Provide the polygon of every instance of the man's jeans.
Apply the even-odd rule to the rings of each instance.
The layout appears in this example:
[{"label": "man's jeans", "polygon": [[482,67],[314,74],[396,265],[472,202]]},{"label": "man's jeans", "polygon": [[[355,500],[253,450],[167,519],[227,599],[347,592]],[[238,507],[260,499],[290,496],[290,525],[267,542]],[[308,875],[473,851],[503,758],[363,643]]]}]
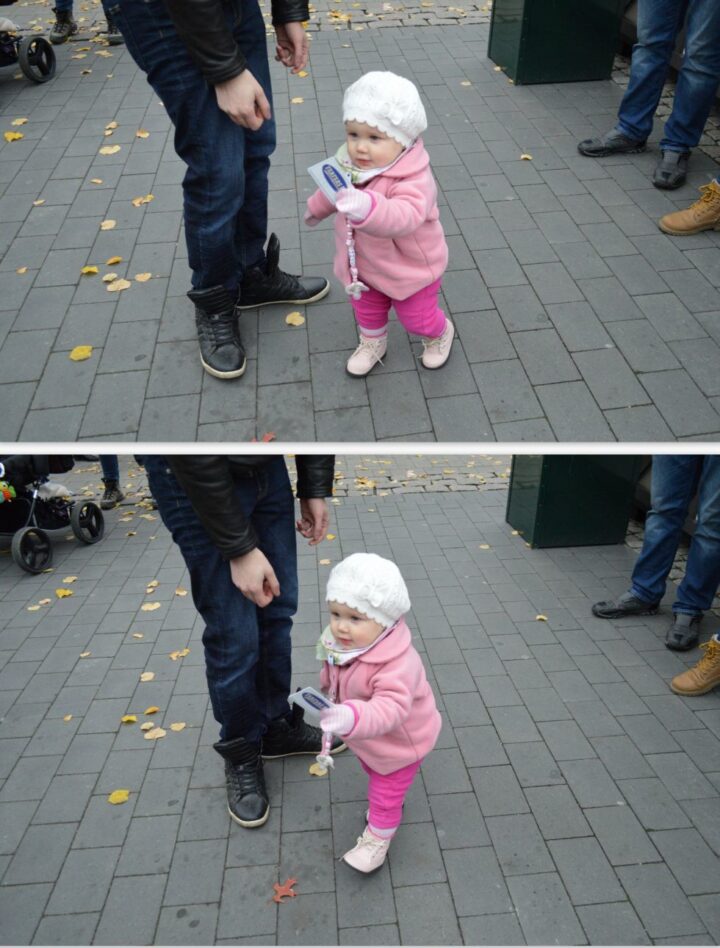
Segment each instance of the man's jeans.
[{"label": "man's jeans", "polygon": [[660,149],[682,152],[688,151],[698,144],[714,100],[720,78],[720,2],[716,0],[638,0],[638,41],[633,50],[629,86],[623,98],[618,115],[617,128],[630,139],[645,141],[652,131],[653,119],[669,69],[670,61],[677,37],[685,20],[686,26],[686,47],[676,87],[672,112],[665,126],[664,136],[660,143]]},{"label": "man's jeans", "polygon": [[[175,150],[188,166],[183,183],[185,232],[194,289],[203,289],[223,285],[234,293],[246,267],[263,262],[266,236],[269,158],[275,147],[275,119],[266,120],[258,131],[250,131],[235,124],[218,107],[214,88],[208,85],[178,36],[162,0],[105,0],[105,9],[118,26],[132,56],[163,103],[175,127]],[[228,27],[246,58],[248,68],[271,101],[271,94],[265,25],[257,0],[233,0],[228,6]]]},{"label": "man's jeans", "polygon": [[119,481],[119,463],[117,455],[100,455],[100,459],[103,481]]},{"label": "man's jeans", "polygon": [[259,547],[274,568],[280,587],[280,595],[262,609],[243,596],[233,583],[228,565],[206,533],[185,494],[162,456],[145,456],[143,461],[151,490],[163,521],[181,552],[190,573],[193,601],[206,626],[203,636],[207,678],[214,715],[221,727],[220,740],[230,740],[240,737],[258,743],[270,720],[288,714],[291,678],[291,620],[297,609],[298,588],[294,518],[294,502],[284,459],[276,456],[259,468],[235,479],[236,496],[245,514],[251,521],[259,539]]},{"label": "man's jeans", "polygon": [[673,612],[697,615],[710,608],[720,582],[720,456],[696,456],[666,455],[653,457],[651,492],[651,509],[647,516],[643,546],[632,575],[632,593],[641,600],[655,603],[663,598],[667,578],[675,556],[690,503],[696,491],[698,495],[697,524],[690,546],[685,575],[677,591]]}]

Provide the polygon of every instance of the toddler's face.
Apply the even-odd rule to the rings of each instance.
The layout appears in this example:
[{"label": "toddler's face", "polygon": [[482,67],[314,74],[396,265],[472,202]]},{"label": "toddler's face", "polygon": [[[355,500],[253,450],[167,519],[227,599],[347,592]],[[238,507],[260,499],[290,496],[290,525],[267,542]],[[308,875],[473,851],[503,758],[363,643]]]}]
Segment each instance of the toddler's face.
[{"label": "toddler's face", "polygon": [[329,601],[328,606],[330,613],[330,628],[334,639],[341,649],[351,649],[369,646],[379,637],[384,627],[379,623],[345,604]]},{"label": "toddler's face", "polygon": [[403,146],[398,142],[380,130],[367,124],[355,121],[347,121],[345,125],[346,131],[348,152],[353,165],[361,169],[381,168],[393,162],[403,151]]}]

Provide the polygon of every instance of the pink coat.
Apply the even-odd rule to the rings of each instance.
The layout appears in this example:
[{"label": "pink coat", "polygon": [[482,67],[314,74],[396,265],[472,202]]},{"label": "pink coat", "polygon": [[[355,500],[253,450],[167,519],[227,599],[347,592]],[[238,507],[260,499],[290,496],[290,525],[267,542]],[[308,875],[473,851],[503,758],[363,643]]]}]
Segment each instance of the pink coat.
[{"label": "pink coat", "polygon": [[410,631],[403,619],[396,628],[374,647],[344,666],[332,666],[324,661],[320,677],[322,689],[330,694],[334,701],[350,704],[356,716],[356,723],[344,740],[360,759],[372,769],[382,774],[390,773],[423,759],[434,747],[441,729],[441,718],[419,654],[412,645]]},{"label": "pink coat", "polygon": [[[447,265],[448,251],[437,205],[437,189],[429,164],[429,157],[420,138],[391,168],[361,186],[372,192],[374,207],[364,221],[353,224],[357,267],[360,279],[395,300],[403,300],[442,277]],[[336,251],[333,271],[344,287],[351,282],[346,242],[346,223],[344,214],[337,214],[335,222]],[[335,212],[335,206],[318,190],[308,199],[307,206],[313,217],[320,220]]]}]

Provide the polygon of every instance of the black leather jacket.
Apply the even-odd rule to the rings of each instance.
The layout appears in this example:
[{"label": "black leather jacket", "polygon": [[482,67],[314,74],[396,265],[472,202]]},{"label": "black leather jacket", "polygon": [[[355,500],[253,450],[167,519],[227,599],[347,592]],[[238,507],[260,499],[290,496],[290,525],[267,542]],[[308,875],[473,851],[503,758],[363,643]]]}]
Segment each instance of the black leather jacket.
[{"label": "black leather jacket", "polygon": [[[261,469],[271,458],[261,455],[238,456],[216,455],[166,456],[166,461],[188,497],[205,530],[226,560],[249,553],[258,546],[258,539],[252,524],[244,515],[236,499],[233,489],[234,479],[252,474],[254,470]],[[331,496],[333,488],[334,455],[305,455],[296,457],[298,498],[323,498]]]},{"label": "black leather jacket", "polygon": [[[230,28],[231,21],[239,22],[242,16],[242,0],[164,0],[166,7],[181,39],[206,80],[212,85],[226,81],[240,74],[246,67],[246,59],[238,47]],[[276,25],[309,20],[308,0],[272,0],[272,23]]]}]

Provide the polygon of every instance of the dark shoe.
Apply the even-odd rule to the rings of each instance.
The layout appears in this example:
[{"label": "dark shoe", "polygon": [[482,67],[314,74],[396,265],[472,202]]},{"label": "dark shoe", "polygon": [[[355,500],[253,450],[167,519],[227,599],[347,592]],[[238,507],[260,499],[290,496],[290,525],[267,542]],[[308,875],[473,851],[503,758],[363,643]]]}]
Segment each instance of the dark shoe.
[{"label": "dark shoe", "polygon": [[643,152],[646,146],[645,141],[636,141],[629,138],[615,128],[600,137],[584,140],[578,144],[578,151],[585,156],[600,157],[616,154],[633,154]]},{"label": "dark shoe", "polygon": [[[320,728],[311,726],[305,722],[302,709],[294,704],[290,718],[278,718],[270,722],[262,743],[262,757],[267,760],[296,755],[316,755],[320,753],[322,744],[322,732]],[[329,754],[336,754],[346,749],[345,743],[339,738],[334,735]]]},{"label": "dark shoe", "polygon": [[215,743],[214,748],[225,760],[225,767],[227,786],[228,810],[232,819],[243,827],[252,828],[263,825],[268,819],[270,810],[264,776],[263,765],[259,744],[250,743],[241,737],[233,740]]},{"label": "dark shoe", "polygon": [[699,639],[699,631],[702,615],[692,615],[680,613],[675,613],[673,626],[668,629],[666,636],[666,647],[674,651],[684,651],[689,650],[697,646]]},{"label": "dark shoe", "polygon": [[79,27],[73,18],[71,10],[63,11],[59,11],[53,7],[53,12],[56,17],[56,21],[50,33],[50,42],[55,45],[59,45],[64,43],[72,36],[78,33]]},{"label": "dark shoe", "polygon": [[217,378],[228,379],[242,376],[246,368],[246,356],[241,342],[234,298],[225,287],[218,286],[205,290],[192,290],[187,295],[195,305],[196,324],[200,349],[201,364],[207,372]]},{"label": "dark shoe", "polygon": [[690,152],[680,152],[667,150],[662,152],[662,156],[655,169],[653,179],[654,186],[660,189],[671,190],[679,188],[686,181]]},{"label": "dark shoe", "polygon": [[125,499],[125,494],[121,491],[117,480],[104,480],[105,489],[100,504],[101,509],[106,510],[112,509]]},{"label": "dark shoe", "polygon": [[326,296],[329,290],[329,282],[326,278],[296,276],[283,272],[279,267],[279,257],[280,247],[278,237],[271,233],[266,250],[266,260],[264,266],[251,267],[245,272],[241,286],[238,309],[242,310],[278,303],[305,304],[315,302]]},{"label": "dark shoe", "polygon": [[125,43],[125,41],[119,29],[111,17],[106,15],[107,25],[107,29],[105,33],[106,38],[109,45],[121,45]]},{"label": "dark shoe", "polygon": [[639,599],[630,592],[626,592],[615,601],[603,601],[596,603],[592,606],[592,612],[596,617],[611,619],[632,616],[654,615],[658,611],[659,603],[649,603]]}]

